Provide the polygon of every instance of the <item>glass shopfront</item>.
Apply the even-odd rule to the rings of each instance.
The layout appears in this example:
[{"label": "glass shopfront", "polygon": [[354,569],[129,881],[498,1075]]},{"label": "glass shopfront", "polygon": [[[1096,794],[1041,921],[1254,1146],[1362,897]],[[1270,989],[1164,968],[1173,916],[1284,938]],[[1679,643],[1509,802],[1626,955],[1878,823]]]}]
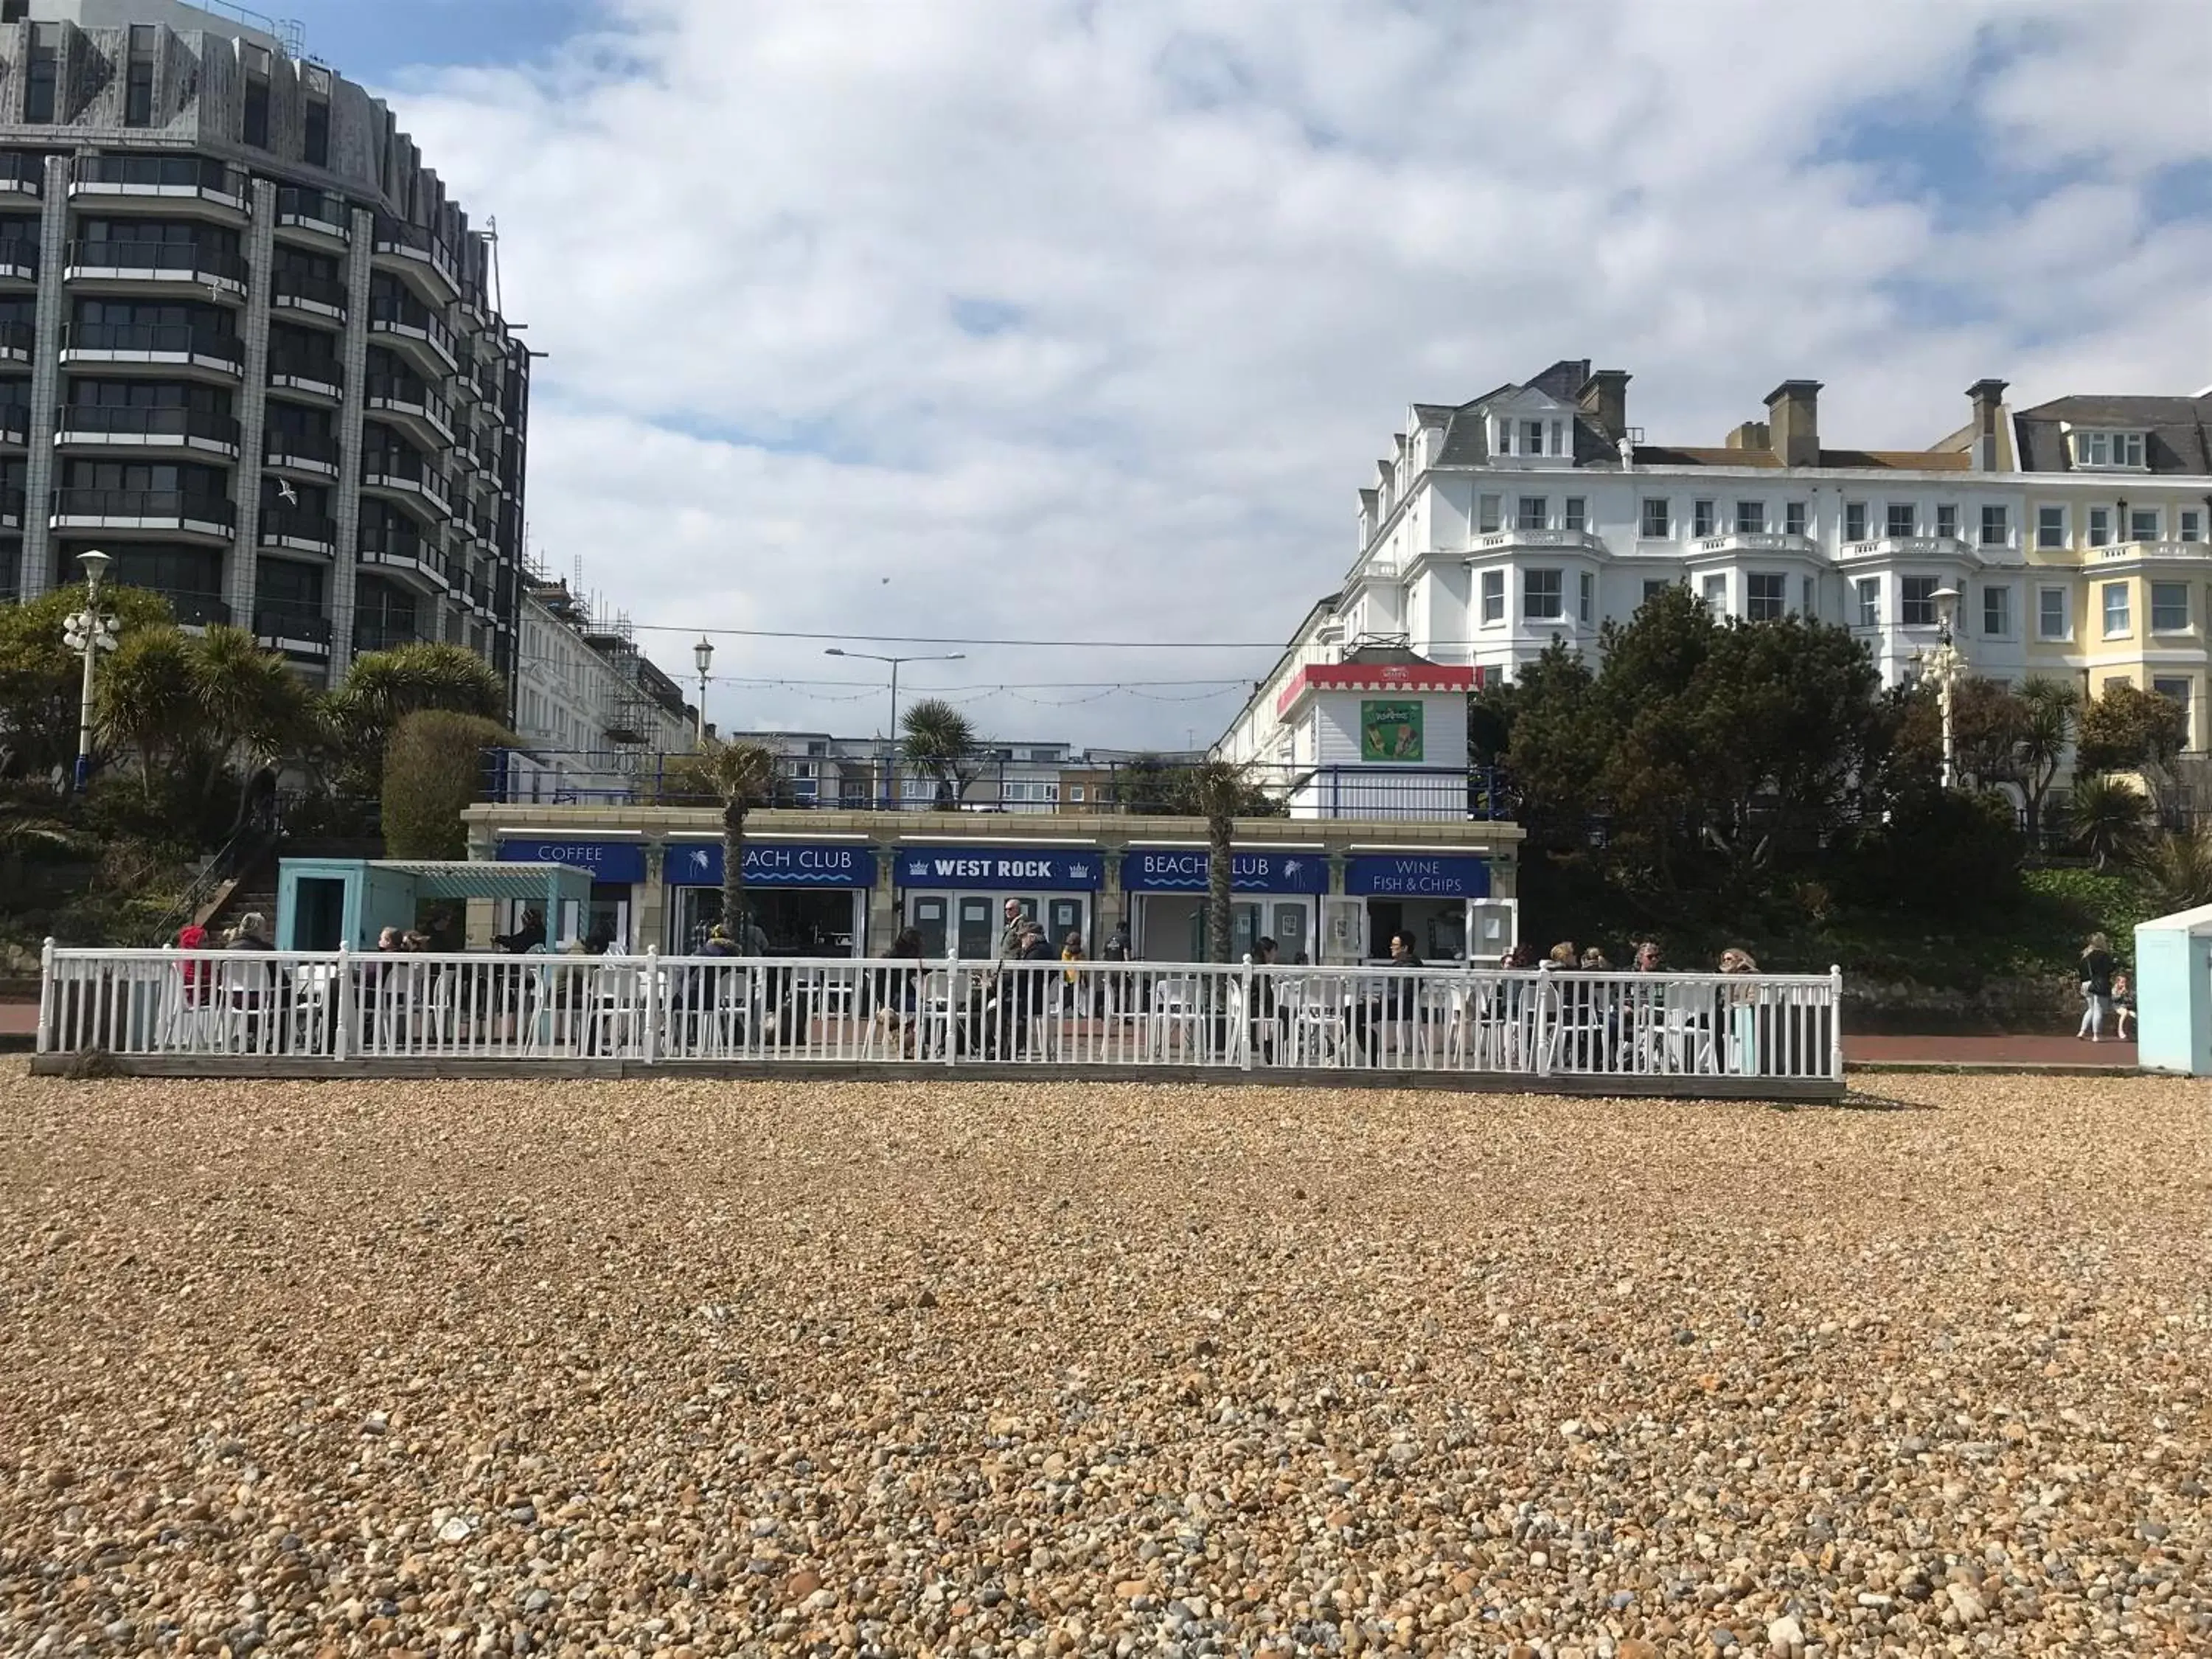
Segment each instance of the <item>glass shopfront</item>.
[{"label": "glass shopfront", "polygon": [[904,923],[920,931],[926,957],[944,957],[955,946],[964,960],[986,960],[995,956],[1003,927],[1003,906],[1012,900],[1024,915],[1039,918],[1056,953],[1074,933],[1086,955],[1095,955],[1095,898],[1105,863],[1097,848],[1039,846],[902,846],[896,854],[892,872]]},{"label": "glass shopfront", "polygon": [[[877,878],[873,849],[860,842],[788,842],[748,837],[744,851],[744,902],[752,920],[765,933],[770,955],[797,957],[854,957],[866,954],[867,896]],[[722,915],[723,850],[719,838],[713,841],[671,841],[664,855],[664,875],[669,887],[666,948],[672,954],[695,954]]]},{"label": "glass shopfront", "polygon": [[[1235,853],[1232,859],[1231,962],[1253,952],[1261,936],[1275,939],[1279,960],[1288,964],[1311,960],[1319,896],[1328,890],[1328,862],[1323,852],[1316,848]],[[1136,959],[1159,962],[1210,960],[1206,933],[1210,855],[1204,848],[1134,848],[1123,858],[1122,882],[1132,911],[1132,949]]]},{"label": "glass shopfront", "polygon": [[[558,951],[582,939],[625,951],[639,948],[633,934],[635,888],[645,880],[644,847],[639,840],[561,838],[501,838],[495,851],[500,862],[556,863],[590,873],[592,883],[588,906],[568,902],[559,916],[547,919],[547,949]],[[523,901],[506,901],[496,906],[498,931],[507,934],[520,929],[525,911],[538,908]]]},{"label": "glass shopfront", "polygon": [[1346,861],[1346,894],[1364,900],[1366,931],[1364,954],[1378,958],[1389,955],[1389,940],[1397,931],[1412,932],[1417,954],[1428,962],[1465,961],[1473,939],[1478,957],[1495,956],[1476,924],[1475,910],[1491,892],[1490,865],[1486,859],[1459,854],[1412,853],[1354,854]]}]

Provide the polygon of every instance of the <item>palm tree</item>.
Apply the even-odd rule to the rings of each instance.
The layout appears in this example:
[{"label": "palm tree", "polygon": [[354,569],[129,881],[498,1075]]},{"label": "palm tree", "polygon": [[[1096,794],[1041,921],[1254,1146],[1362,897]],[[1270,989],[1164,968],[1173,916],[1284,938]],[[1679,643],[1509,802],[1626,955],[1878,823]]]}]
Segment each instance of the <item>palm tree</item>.
[{"label": "palm tree", "polygon": [[1218,963],[1230,962],[1232,940],[1233,840],[1235,817],[1247,800],[1247,769],[1244,765],[1211,758],[1190,768],[1186,775],[1185,791],[1191,810],[1206,819],[1209,846],[1206,935],[1209,957]]},{"label": "palm tree", "polygon": [[743,896],[743,866],[745,817],[751,809],[770,799],[776,779],[776,759],[773,751],[759,743],[742,738],[724,742],[710,738],[697,761],[700,775],[721,804],[723,860],[722,914],[724,922],[742,949],[740,911]]},{"label": "palm tree", "polygon": [[217,763],[234,762],[240,778],[239,816],[242,823],[256,775],[303,738],[309,724],[310,700],[304,683],[289,670],[282,656],[263,651],[246,629],[215,624],[188,645],[185,665],[193,705],[215,748]]},{"label": "palm tree", "polygon": [[150,804],[156,778],[176,769],[183,753],[204,735],[191,677],[190,640],[173,625],[144,627],[126,635],[102,671],[96,689],[96,725],[103,742],[113,748],[126,746],[135,751],[143,794]]},{"label": "palm tree", "polygon": [[2100,871],[2112,860],[2126,856],[2139,845],[2148,820],[2149,801],[2139,787],[2121,777],[2096,775],[2076,783],[2069,803],[2069,823],[2077,842]]},{"label": "palm tree", "polygon": [[[941,807],[957,806],[974,775],[973,764],[979,745],[972,724],[957,708],[942,699],[927,698],[910,705],[900,723],[903,735],[898,748],[905,762],[937,781],[936,805]],[[896,775],[891,783],[894,806],[897,801]]]},{"label": "palm tree", "polygon": [[2067,682],[2039,678],[2029,679],[2020,693],[2026,714],[2016,738],[2015,753],[2024,799],[2027,828],[2032,842],[2039,838],[2044,800],[2063,761],[2080,706],[2079,690]]},{"label": "palm tree", "polygon": [[2167,915],[2212,903],[2212,831],[2200,829],[2185,831],[2159,831],[2136,854],[2133,860],[2145,896],[2157,915]]}]

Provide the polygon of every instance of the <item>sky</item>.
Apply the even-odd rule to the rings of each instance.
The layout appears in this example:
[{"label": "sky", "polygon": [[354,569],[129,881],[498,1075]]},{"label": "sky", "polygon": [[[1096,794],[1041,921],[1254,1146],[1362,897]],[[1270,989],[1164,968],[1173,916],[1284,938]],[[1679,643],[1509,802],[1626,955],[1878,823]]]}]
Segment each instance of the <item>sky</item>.
[{"label": "sky", "polygon": [[496,216],[505,306],[537,349],[527,503],[533,556],[631,616],[652,655],[682,678],[702,626],[829,635],[830,639],[719,639],[707,712],[722,727],[878,732],[890,716],[882,666],[823,651],[953,652],[861,635],[1035,641],[901,670],[902,697],[943,687],[988,736],[1135,747],[1210,742],[1355,554],[1355,498],[1413,402],[1459,403],[1567,357],[1630,370],[1630,419],[1659,441],[1717,443],[1784,378],[1821,380],[1823,436],[1868,448],[1924,445],[1961,424],[1971,381],[2007,378],[2016,407],[2074,392],[2192,393],[2212,380],[2212,6],[2203,0],[282,0],[314,54],[384,95],[479,226]]}]

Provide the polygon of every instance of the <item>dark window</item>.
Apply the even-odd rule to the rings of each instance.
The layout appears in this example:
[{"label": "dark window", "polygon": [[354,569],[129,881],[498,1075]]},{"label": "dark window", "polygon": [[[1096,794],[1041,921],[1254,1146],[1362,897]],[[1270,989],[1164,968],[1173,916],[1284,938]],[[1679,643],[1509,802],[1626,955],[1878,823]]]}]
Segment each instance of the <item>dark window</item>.
[{"label": "dark window", "polygon": [[252,147],[264,149],[268,147],[270,88],[266,81],[249,80],[245,91],[242,128],[242,141]]},{"label": "dark window", "polygon": [[63,484],[69,489],[182,491],[191,495],[221,499],[227,495],[227,476],[222,470],[201,465],[135,461],[118,461],[71,459],[64,463]]},{"label": "dark window", "polygon": [[331,411],[321,408],[288,402],[280,398],[268,402],[265,413],[266,423],[270,431],[301,434],[327,440],[334,437]]},{"label": "dark window", "polygon": [[153,119],[154,65],[151,60],[132,57],[126,69],[125,119],[125,125],[141,127],[152,125]]},{"label": "dark window", "polygon": [[329,112],[327,104],[319,100],[310,100],[307,106],[305,114],[305,161],[310,165],[320,167],[328,165]]},{"label": "dark window", "polygon": [[319,566],[280,558],[266,557],[258,561],[255,572],[257,607],[319,615],[322,608],[324,573]]},{"label": "dark window", "polygon": [[217,550],[154,544],[136,545],[118,543],[111,544],[116,562],[111,579],[122,585],[150,588],[167,593],[213,598],[221,596],[222,554]]},{"label": "dark window", "polygon": [[58,80],[58,52],[54,44],[34,44],[31,46],[26,76],[24,120],[28,124],[52,124],[56,119],[56,93]]},{"label": "dark window", "polygon": [[228,389],[198,384],[151,380],[78,379],[71,384],[69,403],[82,407],[184,408],[224,416],[231,414],[231,398]]},{"label": "dark window", "polygon": [[78,301],[73,319],[76,325],[189,325],[208,333],[227,337],[234,335],[234,315],[228,308],[216,306],[171,302],[87,299]]}]

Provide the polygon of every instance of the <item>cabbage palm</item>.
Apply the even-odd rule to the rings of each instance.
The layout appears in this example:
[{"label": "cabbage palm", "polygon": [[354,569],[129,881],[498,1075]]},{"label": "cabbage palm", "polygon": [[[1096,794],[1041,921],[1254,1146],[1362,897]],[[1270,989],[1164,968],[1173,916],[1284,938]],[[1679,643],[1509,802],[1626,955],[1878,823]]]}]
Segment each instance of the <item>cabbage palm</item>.
[{"label": "cabbage palm", "polygon": [[2185,831],[2160,831],[2152,836],[2132,859],[2144,896],[2158,915],[2167,915],[2212,903],[2212,830],[2200,828]]},{"label": "cabbage palm", "polygon": [[778,773],[775,752],[757,742],[741,738],[726,742],[710,738],[696,762],[698,774],[721,804],[723,863],[722,919],[742,949],[740,914],[743,896],[743,868],[745,820],[750,810],[771,799]]},{"label": "cabbage palm", "polygon": [[2095,775],[2077,781],[2069,803],[2069,823],[2077,844],[2100,871],[2115,859],[2125,857],[2141,844],[2149,817],[2149,802],[2142,790],[2129,780],[2112,775]]},{"label": "cabbage palm", "polygon": [[[970,720],[952,704],[940,698],[925,698],[909,706],[900,722],[899,753],[905,761],[937,781],[936,803],[940,807],[957,806],[973,778],[979,743]],[[890,785],[893,807],[898,803],[896,768]]]},{"label": "cabbage palm", "polygon": [[1232,938],[1233,848],[1234,820],[1248,797],[1247,767],[1224,760],[1212,758],[1191,767],[1186,775],[1185,792],[1192,811],[1206,820],[1209,848],[1206,937],[1209,958],[1220,963],[1231,961]]}]

